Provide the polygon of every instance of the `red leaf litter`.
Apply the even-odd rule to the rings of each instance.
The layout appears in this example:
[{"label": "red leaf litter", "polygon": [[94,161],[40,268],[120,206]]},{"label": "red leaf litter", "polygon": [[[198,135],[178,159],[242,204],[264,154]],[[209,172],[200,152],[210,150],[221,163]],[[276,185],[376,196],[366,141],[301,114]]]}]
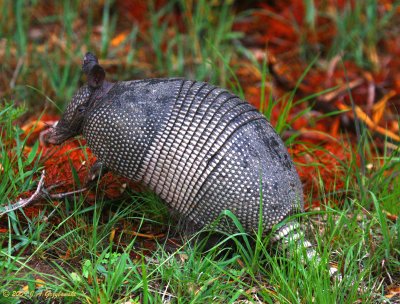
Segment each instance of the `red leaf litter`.
[{"label": "red leaf litter", "polygon": [[[325,192],[338,191],[343,187],[343,182],[337,177],[344,173],[340,161],[349,157],[349,147],[343,147],[340,143],[321,133],[312,130],[306,131],[307,123],[306,118],[301,118],[295,122],[296,127],[303,131],[301,138],[305,143],[304,145],[297,144],[289,149],[289,151],[298,165],[297,167],[306,195],[312,194],[312,206],[318,206],[321,198],[318,176],[324,181]],[[40,147],[42,154],[41,161],[46,171],[45,187],[48,188],[54,185],[61,185],[51,190],[51,193],[62,193],[77,190],[78,186],[74,181],[72,166],[78,175],[81,185],[85,182],[90,168],[96,159],[90,149],[86,146],[83,138],[69,140],[60,146],[46,145],[41,140]],[[140,191],[140,187],[124,178],[108,173],[100,181],[99,187],[106,198],[119,198],[127,186]],[[33,119],[22,127],[26,134],[30,134],[28,143],[33,144],[48,127],[58,120],[57,116],[46,115],[39,120]],[[39,209],[33,205],[24,209],[28,215],[33,217],[38,214]],[[332,124],[320,122],[316,129],[329,132]],[[96,195],[95,191],[88,191],[86,198],[88,202],[93,202]],[[324,150],[312,151],[310,147],[315,144],[323,145]],[[21,197],[28,197],[34,190],[29,193],[24,193]],[[25,152],[29,153],[30,147]],[[275,117],[280,114],[274,113]],[[275,112],[280,112],[277,108]]]},{"label": "red leaf litter", "polygon": [[[330,142],[323,145],[324,150],[318,150],[310,151],[309,147],[302,145],[296,145],[289,150],[297,164],[297,170],[303,185],[304,192],[306,197],[305,200],[308,201],[308,196],[311,195],[312,199],[308,206],[309,207],[319,207],[325,198],[329,198],[331,202],[333,198],[338,197],[338,194],[344,190],[344,184],[342,178],[345,175],[343,163],[349,156],[348,147],[344,147],[336,142]],[[323,186],[323,193],[320,192],[322,182]],[[341,204],[337,200],[336,204]],[[335,194],[334,196],[330,196],[330,194]]]},{"label": "red leaf litter", "polygon": [[[77,138],[69,140],[59,146],[49,145],[45,144],[42,137],[46,130],[58,120],[58,116],[43,115],[40,120],[32,119],[22,127],[26,135],[30,135],[27,142],[26,154],[30,151],[29,145],[31,145],[38,140],[40,141],[40,149],[42,153],[41,163],[46,171],[45,188],[48,189],[55,185],[59,185],[49,191],[53,194],[69,192],[83,187],[87,178],[90,168],[96,160],[90,149],[86,146],[84,138]],[[109,173],[101,178],[99,187],[106,198],[113,199],[120,197],[124,191],[127,185],[133,188],[138,188],[135,184],[124,178]],[[93,202],[95,198],[95,191],[88,191],[86,198],[88,202]],[[28,207],[24,209],[30,214],[34,215],[38,212],[35,207]],[[80,186],[75,183],[73,171],[76,171],[80,182]],[[28,197],[34,190],[29,193],[24,193],[22,197]]]}]

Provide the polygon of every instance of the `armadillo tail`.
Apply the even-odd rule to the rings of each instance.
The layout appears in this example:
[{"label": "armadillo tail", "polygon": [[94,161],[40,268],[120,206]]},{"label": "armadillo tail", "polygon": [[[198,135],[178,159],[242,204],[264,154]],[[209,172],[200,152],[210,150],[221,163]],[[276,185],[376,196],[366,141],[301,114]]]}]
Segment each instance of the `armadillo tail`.
[{"label": "armadillo tail", "polygon": [[[320,258],[318,254],[315,250],[313,245],[305,238],[304,233],[299,222],[294,221],[290,221],[275,231],[274,235],[271,239],[272,244],[276,246],[280,251],[286,251],[290,255],[292,255],[290,250],[287,250],[289,246],[295,244],[298,250],[306,250],[306,255],[307,261],[302,261],[306,263],[313,261],[316,263],[320,263]],[[331,265],[329,269],[329,273],[331,278],[340,281],[342,279],[341,275],[338,271],[337,267]]]},{"label": "armadillo tail", "polygon": [[303,230],[302,230],[299,222],[292,221],[283,225],[283,226],[276,230],[271,240],[273,244],[276,244],[277,248],[281,250],[286,250],[289,246],[294,244],[301,245],[296,248],[302,249],[301,250],[305,249],[307,254],[307,259],[311,259],[317,256],[317,254],[311,243],[307,240],[305,238]]}]

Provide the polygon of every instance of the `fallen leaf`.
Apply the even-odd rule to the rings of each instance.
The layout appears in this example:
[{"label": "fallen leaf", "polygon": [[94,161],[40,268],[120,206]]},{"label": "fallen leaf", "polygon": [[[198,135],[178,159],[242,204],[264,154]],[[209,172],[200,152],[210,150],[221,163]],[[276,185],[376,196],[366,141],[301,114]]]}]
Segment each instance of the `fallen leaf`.
[{"label": "fallen leaf", "polygon": [[394,90],[392,90],[382,97],[380,101],[379,101],[375,104],[374,105],[372,109],[372,121],[376,124],[378,124],[381,120],[386,108],[387,102],[390,99],[397,94],[396,93]]},{"label": "fallen leaf", "polygon": [[110,234],[109,241],[112,242],[113,242],[113,241],[115,237],[116,229],[115,228],[113,229],[112,230]]},{"label": "fallen leaf", "polygon": [[400,298],[400,286],[395,286],[391,288],[390,287],[387,294],[385,294],[385,297],[390,299],[391,298],[395,297],[393,296],[399,296]]},{"label": "fallen leaf", "polygon": [[398,217],[399,216],[388,212],[385,210],[383,210],[383,214],[384,212],[388,219],[389,219],[393,221],[397,221]]},{"label": "fallen leaf", "polygon": [[45,286],[45,281],[44,281],[40,279],[36,279],[35,281],[37,289],[38,288],[43,287],[44,284]]},{"label": "fallen leaf", "polygon": [[114,47],[119,45],[125,41],[128,35],[127,32],[123,32],[114,37],[111,41],[111,45],[114,46]]},{"label": "fallen leaf", "polygon": [[183,254],[179,254],[180,259],[182,263],[186,261],[187,259],[188,261],[188,256],[189,255],[185,254],[181,253]]},{"label": "fallen leaf", "polygon": [[160,238],[165,236],[165,234],[161,233],[156,235],[152,234],[146,234],[133,231],[123,231],[126,233],[131,235],[140,237],[150,239],[155,239]]},{"label": "fallen leaf", "polygon": [[22,130],[24,131],[25,135],[28,135],[28,133],[32,132],[37,132],[45,128],[48,124],[40,120],[32,120],[21,127]]},{"label": "fallen leaf", "polygon": [[[373,122],[373,121],[359,106],[355,106],[355,111],[357,118],[364,122],[371,130],[390,138],[395,141],[400,142],[400,136],[380,126]],[[348,106],[342,104],[338,104],[339,109],[343,111],[349,111],[350,115],[354,118],[354,113],[351,112],[352,108]]]}]

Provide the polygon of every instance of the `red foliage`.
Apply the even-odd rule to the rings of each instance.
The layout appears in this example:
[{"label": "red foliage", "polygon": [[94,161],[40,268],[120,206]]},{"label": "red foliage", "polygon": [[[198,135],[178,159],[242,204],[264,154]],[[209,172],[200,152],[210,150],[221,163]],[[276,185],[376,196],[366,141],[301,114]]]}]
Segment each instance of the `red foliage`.
[{"label": "red foliage", "polygon": [[[358,118],[372,130],[382,136],[387,136],[395,140],[399,131],[398,116],[400,109],[400,76],[398,72],[400,65],[400,35],[389,35],[367,54],[375,66],[369,70],[364,69],[349,61],[343,60],[339,55],[328,60],[326,54],[334,40],[337,30],[331,17],[319,15],[315,17],[314,27],[306,18],[306,9],[303,1],[284,0],[261,3],[251,17],[235,23],[234,29],[245,33],[244,43],[259,61],[267,57],[269,73],[265,90],[266,101],[271,96],[274,101],[285,97],[296,88],[294,103],[300,99],[329,89],[334,91],[322,93],[310,102],[315,102],[315,106],[307,117],[301,117],[292,123],[292,128],[301,133],[299,138],[304,143],[294,145],[290,150],[295,160],[299,165],[298,170],[305,187],[305,193],[312,193],[312,204],[317,205],[321,200],[318,182],[323,179],[326,193],[343,191],[343,178],[346,174],[344,164],[355,154],[351,152],[352,147],[343,147],[340,140],[336,141],[340,134],[341,128],[352,131],[354,115],[352,111],[331,117],[320,119],[327,113],[337,110],[352,110],[356,108]],[[90,167],[95,160],[90,150],[82,147],[84,140],[74,139],[58,147],[41,146],[43,153],[43,163],[47,171],[46,186],[64,182],[56,191],[65,192],[71,191],[75,186],[71,166],[76,169],[80,182],[84,181]],[[126,38],[132,22],[138,23],[140,31],[147,31],[150,23],[148,3],[141,1],[125,1],[117,0],[116,7],[130,25],[128,30],[123,31],[113,39],[111,43],[117,45]],[[254,71],[249,64],[240,67],[237,72],[247,98],[255,107],[260,107],[261,91],[261,76],[259,71]],[[350,7],[355,7],[356,1],[340,0],[314,1],[317,11],[324,11],[333,15]],[[118,197],[127,180],[108,174],[103,178],[100,186],[108,197]],[[39,137],[40,132],[46,128],[46,123],[52,124],[58,117],[43,116],[39,122],[26,124],[24,128],[26,134],[35,126],[28,140],[28,145],[32,145]],[[297,83],[310,63],[302,57],[302,48],[306,44],[314,54],[321,54],[318,60],[311,68],[297,87]],[[166,16],[170,22],[176,22],[180,31],[184,32],[183,18],[178,9],[173,16]],[[392,2],[388,0],[379,1],[378,10],[381,15],[391,9]],[[282,108],[278,103],[272,112],[271,123],[275,124],[281,114]],[[289,116],[289,120],[310,104],[302,104],[293,108]],[[138,50],[147,53],[142,56],[151,63],[152,53],[145,50]],[[165,4],[166,0],[157,0],[154,7],[156,10]],[[167,31],[168,35],[175,36],[175,31]],[[312,149],[316,145],[320,149]],[[94,192],[88,197],[93,198]]]}]

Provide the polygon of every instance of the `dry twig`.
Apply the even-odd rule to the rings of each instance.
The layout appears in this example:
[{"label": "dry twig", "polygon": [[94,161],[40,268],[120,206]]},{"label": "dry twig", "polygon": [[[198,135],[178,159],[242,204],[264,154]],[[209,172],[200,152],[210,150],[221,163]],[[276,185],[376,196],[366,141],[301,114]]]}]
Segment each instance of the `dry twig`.
[{"label": "dry twig", "polygon": [[44,183],[45,175],[45,170],[43,170],[42,173],[38,186],[36,190],[31,197],[30,197],[26,199],[19,199],[19,201],[15,203],[8,206],[5,206],[3,211],[1,212],[0,213],[0,217],[7,213],[25,206],[31,203],[41,197],[42,197],[42,191]]},{"label": "dry twig", "polygon": [[[45,170],[43,170],[36,191],[28,198],[24,199],[20,199],[15,203],[9,205],[2,208],[3,210],[0,211],[0,217],[10,212],[26,206],[33,202],[34,202],[45,197],[49,197],[51,199],[62,199],[69,196],[84,192],[88,189],[85,187],[78,190],[67,192],[62,193],[50,194],[46,188],[44,188]],[[49,189],[53,189],[52,185]]]}]

